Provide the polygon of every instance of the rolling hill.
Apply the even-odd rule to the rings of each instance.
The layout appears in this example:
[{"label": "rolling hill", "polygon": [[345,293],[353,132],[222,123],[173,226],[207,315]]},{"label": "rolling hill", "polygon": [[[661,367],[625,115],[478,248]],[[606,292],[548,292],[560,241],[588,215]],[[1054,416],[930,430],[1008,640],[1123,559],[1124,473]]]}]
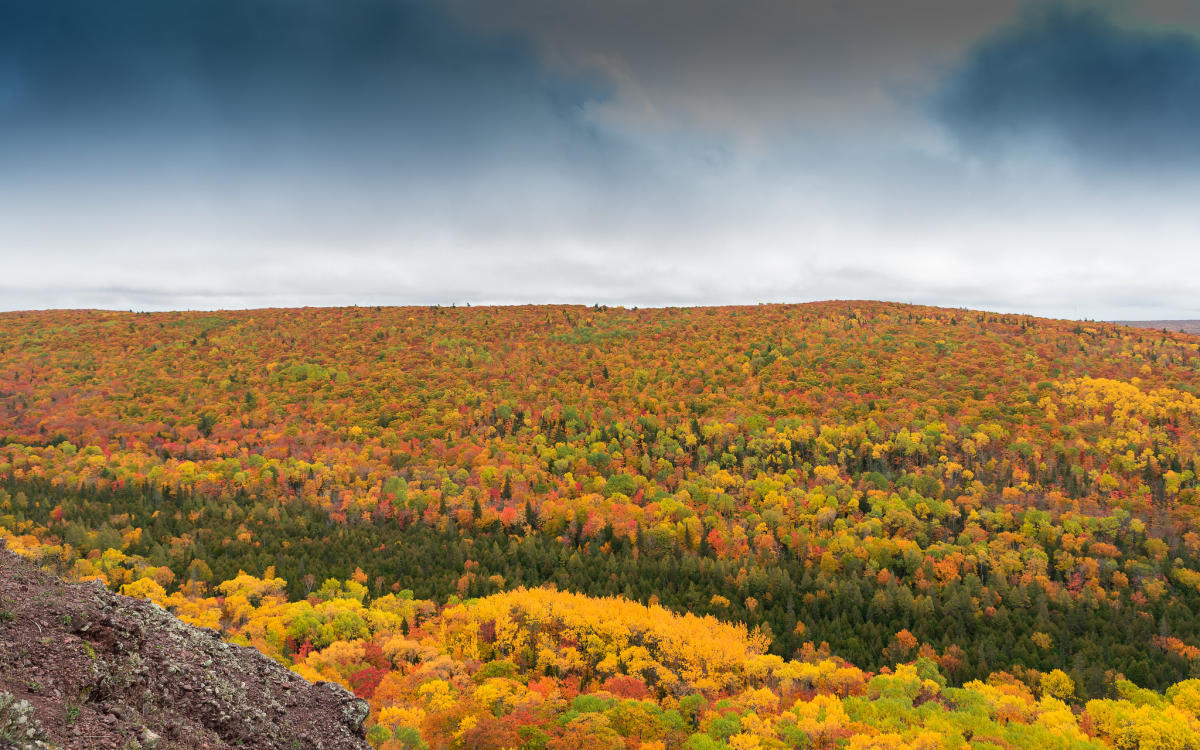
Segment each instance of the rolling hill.
[{"label": "rolling hill", "polygon": [[0,527],[9,547],[68,577],[101,581],[260,649],[309,678],[337,681],[372,702],[369,737],[376,746],[571,747],[585,734],[623,746],[886,746],[922,746],[933,736],[994,745],[1131,746],[1177,730],[1199,738],[1192,679],[1200,673],[1200,534],[1197,528],[1197,444],[1200,439],[1200,338],[1181,333],[955,309],[851,301],[754,307],[633,309],[575,306],[292,309],[209,313],[29,312],[0,315]]}]

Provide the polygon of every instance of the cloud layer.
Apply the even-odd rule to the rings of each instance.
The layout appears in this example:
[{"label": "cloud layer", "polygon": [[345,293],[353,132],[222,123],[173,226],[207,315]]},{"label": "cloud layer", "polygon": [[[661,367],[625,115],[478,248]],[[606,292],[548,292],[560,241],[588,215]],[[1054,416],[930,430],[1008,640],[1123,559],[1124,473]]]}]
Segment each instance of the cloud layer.
[{"label": "cloud layer", "polygon": [[991,4],[983,18],[952,2],[897,0],[886,14],[867,0],[822,5],[749,0],[736,17],[718,0],[660,0],[656,3],[448,0],[210,0],[28,3],[0,2],[0,309],[64,306],[195,308],[314,304],[399,304],[569,301],[620,304],[714,304],[835,298],[877,298],[1079,317],[1200,317],[1194,237],[1200,236],[1200,171],[1183,122],[1195,111],[1195,43],[1183,4],[1154,0],[1152,17],[1115,16],[1073,9],[1021,13],[1014,0]]}]

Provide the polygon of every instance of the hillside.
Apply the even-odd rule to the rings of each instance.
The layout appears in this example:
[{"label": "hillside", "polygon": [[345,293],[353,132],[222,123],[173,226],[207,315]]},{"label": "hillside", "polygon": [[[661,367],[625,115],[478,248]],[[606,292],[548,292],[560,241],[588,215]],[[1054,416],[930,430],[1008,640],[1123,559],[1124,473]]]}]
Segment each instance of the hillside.
[{"label": "hillside", "polygon": [[1192,334],[1200,334],[1200,320],[1140,320],[1136,321],[1112,321],[1117,324],[1140,328],[1173,331]]},{"label": "hillside", "polygon": [[[1026,726],[1069,721],[1086,737],[1107,743],[1144,708],[1187,710],[1191,677],[1200,676],[1200,531],[1197,527],[1196,453],[1200,434],[1200,340],[1187,334],[873,302],[833,302],[807,305],[641,310],[572,307],[320,309],[151,314],[63,311],[0,314],[0,530],[11,548],[63,574],[157,601],[186,619],[270,654],[308,678],[338,681],[371,701],[372,744],[494,746],[472,734],[479,725],[508,740],[520,714],[543,735],[511,744],[571,746],[567,726],[597,711],[618,736],[672,744],[699,733],[716,743],[819,736],[785,713],[848,700],[833,739],[888,734],[876,698],[904,692],[914,714],[896,719],[897,741],[920,743],[921,709],[944,712],[995,700],[993,719],[1007,721],[1001,693]],[[649,622],[677,616],[742,630],[661,647],[647,642]],[[691,672],[678,655],[714,640],[739,644],[716,674]],[[659,712],[650,735],[633,732],[615,701],[641,698]],[[518,637],[547,607],[567,607],[561,638]],[[605,608],[625,612],[625,630],[602,629]],[[892,682],[905,664],[921,673],[913,689]],[[737,711],[739,731],[725,731],[722,717]]]},{"label": "hillside", "polygon": [[[289,604],[280,594],[283,581],[243,576],[221,585],[219,597],[164,600],[185,619],[213,619],[232,640],[249,642],[274,659],[288,661],[287,648],[271,632],[334,631],[321,650],[302,649],[292,668],[312,680],[329,677],[361,689],[370,684],[373,745],[389,750],[432,747],[573,750],[579,747],[710,750],[769,747],[931,748],[954,747],[1171,748],[1200,744],[1200,680],[1187,680],[1159,695],[1117,678],[1112,699],[1080,701],[1071,677],[1056,669],[1029,685],[1003,671],[954,689],[928,655],[872,676],[821,649],[806,647],[791,661],[765,653],[767,642],[743,627],[616,598],[598,599],[546,589],[521,589],[439,608],[405,594],[362,602],[353,582],[328,582],[312,600]],[[27,602],[3,611],[0,690],[0,741],[23,748],[359,747],[364,707],[334,685],[306,683],[261,654],[217,641],[214,633],[186,627],[148,602],[137,603],[93,586],[64,584],[0,551],[0,602]]]},{"label": "hillside", "polygon": [[86,748],[276,748],[304,747],[343,750],[368,747],[361,736],[367,706],[334,684],[313,685],[254,650],[228,645],[216,633],[191,627],[147,601],[120,596],[94,584],[67,584],[0,548],[0,746]]}]

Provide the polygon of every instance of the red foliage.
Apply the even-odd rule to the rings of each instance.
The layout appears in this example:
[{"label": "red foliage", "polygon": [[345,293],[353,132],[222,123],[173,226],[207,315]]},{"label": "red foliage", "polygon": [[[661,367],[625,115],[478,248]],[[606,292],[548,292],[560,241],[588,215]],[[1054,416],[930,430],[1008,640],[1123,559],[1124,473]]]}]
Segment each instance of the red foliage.
[{"label": "red foliage", "polygon": [[385,667],[366,667],[349,675],[348,680],[355,695],[361,698],[368,699],[372,698],[380,683],[390,670]]},{"label": "red foliage", "polygon": [[618,697],[641,700],[650,697],[650,690],[644,681],[635,677],[622,675],[618,675],[610,678],[603,683],[602,689]]}]

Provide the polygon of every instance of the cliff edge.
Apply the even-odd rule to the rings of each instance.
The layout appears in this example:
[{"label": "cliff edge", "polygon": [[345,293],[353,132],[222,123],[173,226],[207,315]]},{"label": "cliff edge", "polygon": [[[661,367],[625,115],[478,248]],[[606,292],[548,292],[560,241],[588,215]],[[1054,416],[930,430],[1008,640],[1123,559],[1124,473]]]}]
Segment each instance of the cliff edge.
[{"label": "cliff edge", "polygon": [[253,649],[225,643],[215,631],[189,626],[153,603],[117,595],[94,583],[67,583],[4,549],[0,542],[0,748],[142,748],[269,748],[339,750],[369,749],[362,732],[368,705],[334,683],[311,683]]}]

